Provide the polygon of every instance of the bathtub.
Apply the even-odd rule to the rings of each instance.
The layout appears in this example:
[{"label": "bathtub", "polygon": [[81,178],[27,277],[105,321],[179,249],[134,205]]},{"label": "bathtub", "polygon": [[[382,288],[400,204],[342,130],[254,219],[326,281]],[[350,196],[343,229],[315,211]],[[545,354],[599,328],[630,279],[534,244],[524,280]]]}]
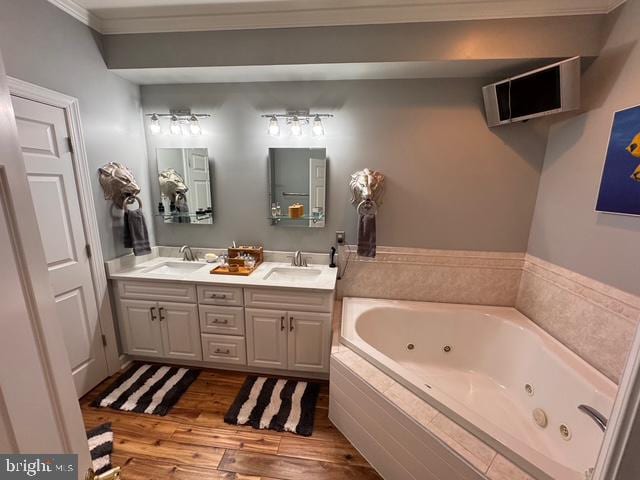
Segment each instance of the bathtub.
[{"label": "bathtub", "polygon": [[[604,435],[594,421],[576,407],[581,404],[590,405],[609,417],[617,389],[616,385],[513,308],[353,298],[344,298],[340,341],[389,375],[535,477],[563,480],[584,480],[586,471],[594,465]],[[537,417],[541,424],[534,420],[534,409],[539,409]]]}]

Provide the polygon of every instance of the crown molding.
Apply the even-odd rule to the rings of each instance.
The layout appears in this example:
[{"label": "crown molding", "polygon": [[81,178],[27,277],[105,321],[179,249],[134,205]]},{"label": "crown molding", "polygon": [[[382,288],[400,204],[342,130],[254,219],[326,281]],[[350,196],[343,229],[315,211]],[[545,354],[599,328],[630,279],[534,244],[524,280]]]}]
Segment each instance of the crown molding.
[{"label": "crown molding", "polygon": [[400,0],[365,0],[348,4],[331,0],[318,0],[312,3],[301,3],[294,0],[286,0],[270,3],[252,2],[187,6],[105,9],[93,13],[72,0],[47,0],[65,12],[103,34],[124,34],[278,28],[430,22],[578,15],[607,14],[627,0],[408,0],[404,3]]},{"label": "crown molding", "polygon": [[101,18],[95,15],[88,10],[77,3],[73,0],[47,0],[52,4],[81,22],[95,30],[103,34],[102,27],[102,22]]}]

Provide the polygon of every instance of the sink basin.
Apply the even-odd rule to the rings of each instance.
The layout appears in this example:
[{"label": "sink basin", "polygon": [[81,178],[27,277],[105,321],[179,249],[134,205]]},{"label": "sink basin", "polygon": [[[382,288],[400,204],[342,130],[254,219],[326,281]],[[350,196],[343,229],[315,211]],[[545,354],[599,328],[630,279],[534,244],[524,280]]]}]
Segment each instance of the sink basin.
[{"label": "sink basin", "polygon": [[321,270],[307,267],[277,267],[272,269],[264,276],[264,280],[271,280],[275,282],[302,282],[306,283],[315,281],[321,273]]},{"label": "sink basin", "polygon": [[168,262],[152,267],[144,272],[148,274],[161,275],[183,275],[194,272],[202,267],[206,264],[191,262],[181,262],[178,261],[174,262]]}]

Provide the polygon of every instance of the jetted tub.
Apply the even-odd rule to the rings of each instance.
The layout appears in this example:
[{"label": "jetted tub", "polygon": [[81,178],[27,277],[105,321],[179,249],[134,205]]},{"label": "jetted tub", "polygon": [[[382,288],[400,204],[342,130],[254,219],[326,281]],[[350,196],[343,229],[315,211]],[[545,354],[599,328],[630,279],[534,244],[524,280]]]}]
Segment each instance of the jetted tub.
[{"label": "jetted tub", "polygon": [[[590,405],[609,418],[617,388],[616,385],[513,308],[353,298],[344,298],[340,341],[378,367],[532,475],[562,480],[583,480],[588,469],[594,466],[604,434],[592,419],[577,408],[582,404]],[[536,408],[538,420],[548,419],[545,428],[533,419]]]}]

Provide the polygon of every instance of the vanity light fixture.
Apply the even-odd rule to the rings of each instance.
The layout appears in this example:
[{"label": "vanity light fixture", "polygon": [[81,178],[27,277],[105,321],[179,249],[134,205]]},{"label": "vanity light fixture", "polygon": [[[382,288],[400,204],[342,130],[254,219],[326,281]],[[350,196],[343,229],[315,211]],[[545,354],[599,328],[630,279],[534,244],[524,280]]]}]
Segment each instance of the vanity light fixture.
[{"label": "vanity light fixture", "polygon": [[189,120],[189,125],[190,131],[192,135],[200,135],[201,133],[201,126],[200,126],[198,118],[194,115],[192,115]]},{"label": "vanity light fixture", "polygon": [[313,135],[317,137],[321,137],[324,136],[324,127],[322,123],[322,121],[319,115],[316,115],[313,121],[313,125],[312,129]]},{"label": "vanity light fixture", "polygon": [[294,116],[291,121],[291,132],[293,136],[301,136],[302,134],[302,127],[299,118],[296,116]]},{"label": "vanity light fixture", "polygon": [[154,113],[153,115],[152,113],[150,120],[149,129],[152,135],[156,135],[161,132],[161,128],[160,121],[158,115]]},{"label": "vanity light fixture", "polygon": [[170,131],[172,135],[178,135],[182,133],[182,130],[177,116],[172,114],[170,122]]},{"label": "vanity light fixture", "polygon": [[279,123],[277,118],[275,115],[271,116],[269,122],[268,131],[269,135],[276,137],[280,135],[280,128]]},{"label": "vanity light fixture", "polygon": [[172,110],[168,113],[152,113],[144,115],[150,117],[149,126],[149,130],[152,135],[160,134],[163,130],[161,121],[164,117],[169,119],[168,133],[172,135],[192,135],[196,136],[202,134],[202,128],[200,124],[200,119],[212,117],[210,114],[191,113],[189,109]]},{"label": "vanity light fixture", "polygon": [[271,113],[260,115],[264,118],[268,118],[268,134],[272,136],[280,136],[280,128],[279,119],[284,119],[289,126],[291,135],[298,137],[302,136],[304,132],[304,126],[311,126],[311,131],[314,137],[321,137],[325,135],[325,129],[321,118],[329,118],[334,116],[332,114],[318,113],[311,113],[308,111],[288,111],[284,114]]}]

